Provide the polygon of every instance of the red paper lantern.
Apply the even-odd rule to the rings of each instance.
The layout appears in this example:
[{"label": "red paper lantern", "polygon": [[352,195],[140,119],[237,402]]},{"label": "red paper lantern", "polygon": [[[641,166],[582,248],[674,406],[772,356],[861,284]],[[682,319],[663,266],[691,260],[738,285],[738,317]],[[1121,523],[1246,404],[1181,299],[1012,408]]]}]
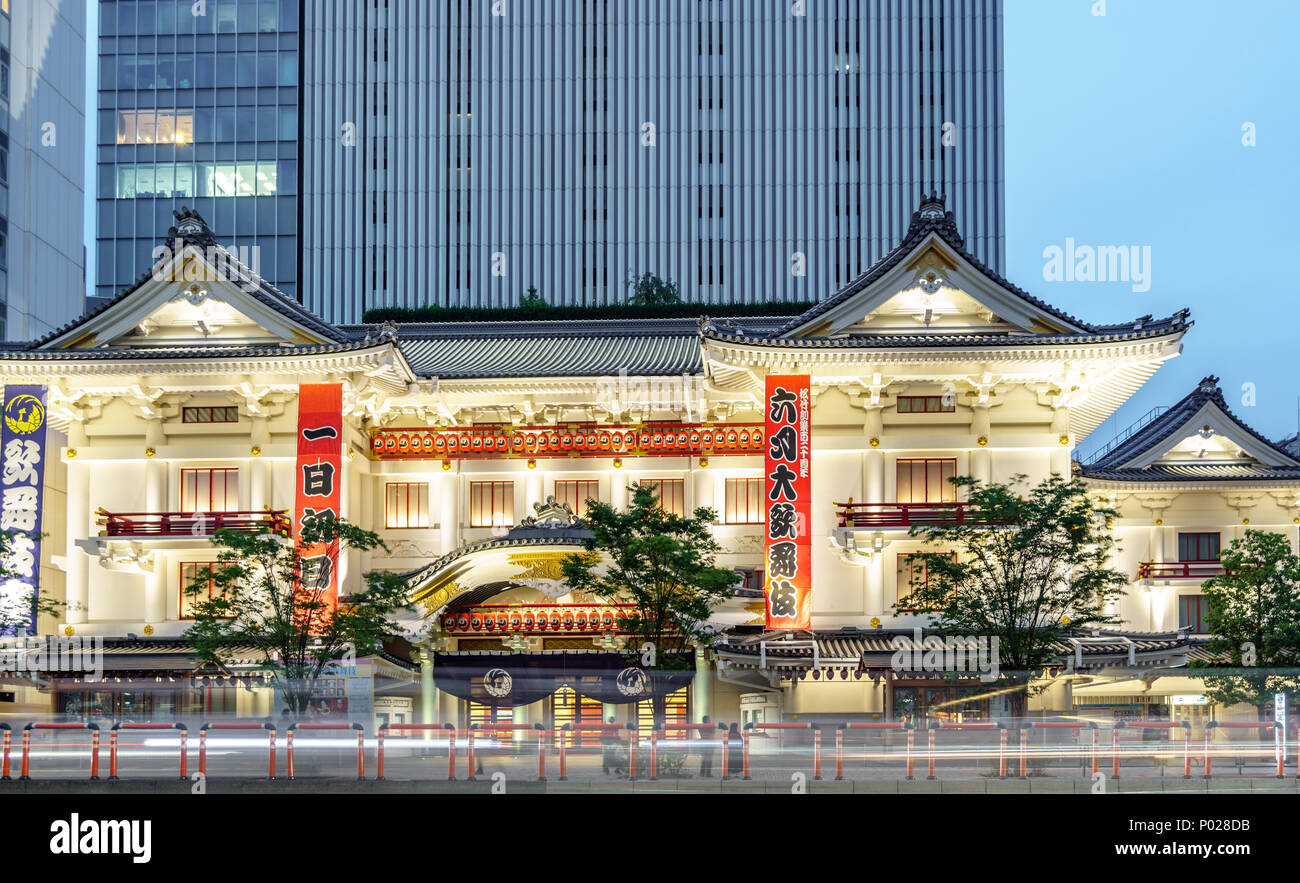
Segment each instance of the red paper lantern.
[{"label": "red paper lantern", "polygon": [[476,613],[470,615],[470,626],[475,631],[480,631],[483,626],[482,617]]},{"label": "red paper lantern", "polygon": [[561,621],[560,614],[557,612],[551,614],[550,621],[550,625],[552,629],[558,631],[560,628]]},{"label": "red paper lantern", "polygon": [[585,612],[578,612],[575,617],[575,624],[577,629],[582,630],[586,629],[587,625],[587,616]]},{"label": "red paper lantern", "polygon": [[517,613],[510,614],[510,627],[515,630],[518,630],[522,628],[522,619],[521,614]]}]

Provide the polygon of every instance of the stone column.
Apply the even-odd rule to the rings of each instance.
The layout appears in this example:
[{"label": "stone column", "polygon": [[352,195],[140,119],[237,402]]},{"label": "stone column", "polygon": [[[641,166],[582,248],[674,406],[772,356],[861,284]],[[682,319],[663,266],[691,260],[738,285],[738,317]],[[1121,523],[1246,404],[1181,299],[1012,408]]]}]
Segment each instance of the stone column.
[{"label": "stone column", "polygon": [[868,616],[884,616],[886,612],[886,607],[883,596],[883,574],[884,552],[874,552],[871,559],[866,566],[866,588],[865,611]]},{"label": "stone column", "polygon": [[[145,572],[145,591],[144,622],[156,626],[166,621],[166,592],[168,571],[167,558],[161,552],[155,551],[152,557],[152,570]],[[182,592],[188,587],[180,584],[177,592]]]},{"label": "stone column", "polygon": [[[67,574],[65,594],[68,607],[65,613],[66,622],[73,625],[87,622],[90,558],[76,544],[76,540],[92,536],[89,493],[89,468],[85,462],[70,458],[67,462],[66,519],[66,558]],[[76,436],[80,435],[80,446],[84,449],[86,442],[84,431],[79,423],[73,423],[69,441],[70,449],[77,449]]]},{"label": "stone column", "polygon": [[[259,513],[272,504],[271,491],[271,464],[257,454],[250,462],[249,509]],[[263,451],[271,444],[266,418],[260,417],[252,419],[251,445]]]},{"label": "stone column", "polygon": [[711,715],[712,683],[712,669],[708,660],[707,647],[702,644],[695,644],[695,676],[692,682],[691,702],[692,706],[692,712],[691,719],[693,723],[702,723],[704,716]]},{"label": "stone column", "polygon": [[879,503],[886,502],[885,475],[885,453],[878,450],[868,450],[864,456],[864,499],[859,502],[870,503]]},{"label": "stone column", "polygon": [[693,471],[695,499],[693,506],[688,503],[688,507],[692,512],[694,508],[707,507],[716,509],[715,502],[715,484],[713,475],[708,468],[700,467]]},{"label": "stone column", "polygon": [[991,452],[983,448],[971,451],[971,476],[986,485],[992,481]]},{"label": "stone column", "polygon": [[627,488],[632,479],[623,468],[611,469],[609,474],[610,482],[610,504],[614,509],[619,510],[626,508],[629,496]]},{"label": "stone column", "polygon": [[442,474],[440,481],[440,509],[439,514],[442,554],[447,554],[455,550],[459,545],[460,529],[459,500],[459,475],[454,471],[447,471]]},{"label": "stone column", "polygon": [[154,459],[146,460],[145,465],[146,500],[146,512],[157,513],[169,511],[171,507],[167,505],[167,492],[166,483],[168,463]]},{"label": "stone column", "polygon": [[524,504],[522,513],[516,513],[516,522],[534,511],[533,504],[544,502],[546,492],[544,480],[544,474],[540,470],[540,465],[538,469],[528,470],[525,475],[524,486]]}]

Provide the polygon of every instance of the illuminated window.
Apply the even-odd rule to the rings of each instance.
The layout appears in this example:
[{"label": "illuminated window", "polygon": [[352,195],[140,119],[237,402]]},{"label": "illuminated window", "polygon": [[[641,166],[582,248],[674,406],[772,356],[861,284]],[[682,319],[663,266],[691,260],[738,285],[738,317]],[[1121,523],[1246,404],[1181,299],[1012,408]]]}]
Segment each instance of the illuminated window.
[{"label": "illuminated window", "polygon": [[764,479],[759,478],[751,479],[727,479],[725,483],[725,495],[724,522],[730,524],[754,524],[763,523],[765,519],[765,511],[763,503],[764,491]]},{"label": "illuminated window", "polygon": [[116,144],[192,144],[194,140],[194,110],[118,110]]},{"label": "illuminated window", "polygon": [[232,423],[237,423],[239,418],[238,406],[221,406],[219,407],[186,407],[182,409],[182,422],[186,424]]},{"label": "illuminated window", "polygon": [[567,504],[573,513],[579,517],[583,517],[586,511],[588,500],[599,501],[599,482],[594,480],[569,480],[561,481],[557,480],[554,485],[554,496],[558,504]]},{"label": "illuminated window", "polygon": [[668,514],[680,516],[685,516],[684,486],[684,479],[644,479],[639,482],[641,487],[646,487],[654,491],[661,507]]},{"label": "illuminated window", "polygon": [[[689,723],[689,690],[684,688],[665,696],[666,710],[665,725],[679,725]],[[636,720],[635,726],[641,737],[648,739],[654,727],[653,704],[651,700],[642,700],[635,705]],[[673,737],[681,737],[684,731],[672,731]]]},{"label": "illuminated window", "polygon": [[958,488],[949,481],[956,475],[956,459],[899,459],[897,463],[897,503],[931,503],[956,502]]},{"label": "illuminated window", "polygon": [[470,527],[508,527],[514,525],[513,506],[513,482],[472,482],[470,486]]},{"label": "illuminated window", "polygon": [[211,562],[189,562],[180,564],[180,597],[179,610],[181,619],[194,619],[194,606],[221,597],[222,593],[215,584]]},{"label": "illuminated window", "polygon": [[910,413],[950,413],[955,412],[955,402],[953,396],[900,396],[897,401],[897,410],[899,414]]},{"label": "illuminated window", "polygon": [[741,579],[737,587],[741,589],[758,590],[763,590],[763,585],[764,573],[762,568],[735,568],[736,572],[740,575]]},{"label": "illuminated window", "polygon": [[576,727],[603,724],[602,716],[603,708],[602,702],[577,694],[570,686],[563,686],[553,694],[553,727],[556,731],[556,738],[565,740],[567,747],[598,747],[602,746],[602,730],[581,731],[576,738],[574,734],[558,732],[568,723]]},{"label": "illuminated window", "polygon": [[429,524],[428,509],[428,485],[424,483],[386,483],[386,528],[394,529],[427,528]]},{"label": "illuminated window", "polygon": [[180,511],[185,513],[238,511],[238,468],[198,468],[181,470]]}]

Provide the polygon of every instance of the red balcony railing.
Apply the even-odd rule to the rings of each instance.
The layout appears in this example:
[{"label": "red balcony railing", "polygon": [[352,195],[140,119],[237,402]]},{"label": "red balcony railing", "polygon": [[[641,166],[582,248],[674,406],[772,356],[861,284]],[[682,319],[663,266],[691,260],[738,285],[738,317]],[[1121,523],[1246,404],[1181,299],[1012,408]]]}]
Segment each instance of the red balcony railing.
[{"label": "red balcony railing", "polygon": [[100,536],[113,537],[154,537],[207,536],[222,528],[255,533],[287,534],[291,529],[291,519],[288,510],[240,511],[213,512],[113,513],[100,508],[97,524],[104,525]]},{"label": "red balcony railing", "polygon": [[840,527],[867,528],[903,528],[972,523],[981,523],[972,520],[966,504],[957,502],[929,503],[850,503],[836,503]]},{"label": "red balcony railing", "polygon": [[1138,579],[1188,579],[1203,580],[1223,575],[1225,571],[1220,562],[1140,562],[1138,570]]}]

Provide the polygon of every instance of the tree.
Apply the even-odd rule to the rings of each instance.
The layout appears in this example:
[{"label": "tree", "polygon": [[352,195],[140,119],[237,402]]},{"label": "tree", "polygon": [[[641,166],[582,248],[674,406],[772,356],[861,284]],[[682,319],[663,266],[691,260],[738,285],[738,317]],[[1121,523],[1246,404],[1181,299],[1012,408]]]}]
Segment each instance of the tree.
[{"label": "tree", "polygon": [[1117,513],[1096,504],[1082,481],[1053,475],[1022,495],[1014,490],[1028,483],[1025,476],[1017,475],[1010,484],[984,484],[966,476],[950,480],[967,491],[966,516],[959,521],[913,528],[911,533],[946,551],[923,553],[929,578],[907,598],[907,608],[932,611],[935,630],[943,635],[998,638],[1003,683],[1016,688],[1008,692],[1014,717],[1025,715],[1029,677],[1058,658],[1057,642],[1069,630],[1119,622],[1104,608],[1123,594],[1128,578],[1107,565],[1115,543],[1105,523]]},{"label": "tree", "polygon": [[586,541],[584,554],[569,555],[563,563],[563,573],[571,590],[589,592],[602,600],[636,605],[627,625],[639,645],[628,649],[629,658],[637,659],[641,645],[650,644],[654,663],[647,666],[655,725],[662,728],[666,719],[666,701],[673,669],[681,670],[691,664],[687,651],[694,642],[707,643],[711,636],[704,627],[713,607],[733,595],[738,573],[713,564],[720,549],[710,530],[717,517],[713,509],[699,508],[690,516],[678,516],[663,509],[650,485],[633,485],[631,505],[622,512],[605,503],[589,501],[585,521],[593,536]]},{"label": "tree", "polygon": [[330,569],[335,570],[339,556],[346,549],[366,551],[385,546],[376,534],[329,515],[305,520],[296,543],[285,536],[223,529],[214,534],[212,543],[220,549],[216,562],[185,590],[193,597],[194,624],[184,635],[202,662],[221,665],[223,649],[234,643],[253,644],[292,712],[299,715],[308,709],[317,683],[327,666],[352,652],[364,656],[379,647],[384,638],[399,631],[392,615],[409,606],[406,583],[398,573],[366,573],[362,590],[339,598],[336,607],[327,596],[329,581],[324,569],[309,562],[313,549],[326,544]]},{"label": "tree", "polygon": [[[0,637],[17,635],[24,633],[35,635],[39,616],[44,615],[60,616],[69,606],[66,602],[33,593],[30,585],[23,580],[25,575],[11,564],[16,538],[23,536],[34,542],[40,539],[40,535],[20,530],[6,529],[0,531]],[[32,543],[27,543],[29,558]]]},{"label": "tree", "polygon": [[632,293],[628,303],[634,306],[655,306],[675,304],[680,303],[679,287],[675,282],[667,281],[652,273],[648,272],[637,276],[633,276],[629,283]]},{"label": "tree", "polygon": [[[1300,657],[1300,558],[1292,550],[1288,537],[1279,533],[1249,529],[1241,539],[1235,539],[1219,558],[1225,572],[1204,582],[1202,588],[1207,607],[1206,626],[1212,637],[1206,649],[1232,666],[1219,671],[1208,669],[1204,677],[1207,698],[1223,704],[1246,703],[1256,706],[1261,720],[1266,717],[1275,693],[1294,691],[1300,684],[1295,668]],[[1193,667],[1205,665],[1194,661]]]},{"label": "tree", "polygon": [[544,298],[539,295],[536,285],[530,285],[526,292],[521,298],[519,306],[522,308],[535,309],[546,309],[548,305]]}]

